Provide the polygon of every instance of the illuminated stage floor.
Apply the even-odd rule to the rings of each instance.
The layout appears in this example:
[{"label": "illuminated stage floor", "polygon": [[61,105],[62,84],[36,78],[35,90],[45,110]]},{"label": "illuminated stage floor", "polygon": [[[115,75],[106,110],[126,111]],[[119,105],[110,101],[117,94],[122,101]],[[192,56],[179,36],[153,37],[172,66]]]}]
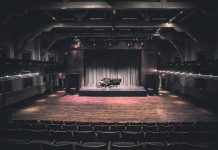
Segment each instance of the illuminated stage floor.
[{"label": "illuminated stage floor", "polygon": [[149,122],[154,121],[164,122],[169,121],[215,121],[218,117],[214,114],[206,109],[195,105],[178,96],[169,93],[164,91],[161,92],[161,96],[134,97],[99,97],[91,96],[93,97],[74,95],[65,95],[60,90],[58,93],[52,94],[45,98],[30,101],[10,108],[13,112],[12,117],[14,119],[34,119],[41,120],[39,119],[60,120],[90,121],[101,122],[101,121],[108,122],[126,122],[131,121],[136,122],[141,121],[145,121]]},{"label": "illuminated stage floor", "polygon": [[121,86],[119,87],[117,86],[109,88],[98,88],[95,86],[85,86],[80,88],[79,93],[80,96],[145,96],[148,94],[143,86]]}]

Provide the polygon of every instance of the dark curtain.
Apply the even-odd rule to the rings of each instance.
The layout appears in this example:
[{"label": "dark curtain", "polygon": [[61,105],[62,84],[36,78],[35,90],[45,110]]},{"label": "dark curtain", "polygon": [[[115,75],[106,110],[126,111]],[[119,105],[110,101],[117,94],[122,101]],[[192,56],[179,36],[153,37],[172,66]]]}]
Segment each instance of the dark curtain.
[{"label": "dark curtain", "polygon": [[90,85],[96,85],[100,80],[104,78],[108,78],[121,79],[121,85],[128,86],[136,86],[140,85],[140,78],[141,56],[141,51],[139,50],[97,50],[91,51],[93,50],[88,50],[84,52],[84,56],[85,78],[85,86]]}]

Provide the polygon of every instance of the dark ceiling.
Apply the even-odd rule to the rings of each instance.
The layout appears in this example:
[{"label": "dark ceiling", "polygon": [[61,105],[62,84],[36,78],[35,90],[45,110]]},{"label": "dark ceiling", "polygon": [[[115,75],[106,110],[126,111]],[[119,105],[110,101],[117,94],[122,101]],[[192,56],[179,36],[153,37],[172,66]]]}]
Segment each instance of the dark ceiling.
[{"label": "dark ceiling", "polygon": [[[171,22],[171,23],[182,24],[196,32],[201,31],[213,31],[218,26],[217,21],[218,14],[216,10],[211,7],[213,6],[210,2],[191,0],[136,0],[138,1],[130,0],[36,0],[21,0],[17,1],[11,0],[1,1],[0,18],[0,32],[15,32],[21,34],[36,31],[38,27],[46,24],[53,25],[58,24],[58,26],[54,26],[48,31],[41,31],[47,34],[52,34],[56,33],[66,35],[74,35],[76,34],[85,36],[90,35],[90,36],[102,34],[109,35],[115,35],[113,34],[123,35],[128,34],[134,37],[136,33],[138,36],[142,35],[148,36],[148,35],[156,32],[159,28],[159,24]],[[174,33],[176,29],[161,26],[161,33]]]}]

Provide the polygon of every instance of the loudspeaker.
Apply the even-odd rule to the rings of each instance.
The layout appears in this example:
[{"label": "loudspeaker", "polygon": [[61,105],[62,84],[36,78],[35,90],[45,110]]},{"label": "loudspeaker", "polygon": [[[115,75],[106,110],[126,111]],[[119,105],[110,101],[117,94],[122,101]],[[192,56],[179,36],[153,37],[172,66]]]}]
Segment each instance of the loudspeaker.
[{"label": "loudspeaker", "polygon": [[76,92],[78,92],[80,87],[80,74],[78,73],[75,73],[67,75],[66,85],[65,83],[66,87],[67,86],[66,90],[67,88],[67,93],[69,93],[70,89],[75,88],[76,90]]},{"label": "loudspeaker", "polygon": [[144,81],[144,88],[148,90],[149,89],[153,89],[156,95],[157,94],[158,96],[159,79],[159,76],[155,74],[145,74]]}]

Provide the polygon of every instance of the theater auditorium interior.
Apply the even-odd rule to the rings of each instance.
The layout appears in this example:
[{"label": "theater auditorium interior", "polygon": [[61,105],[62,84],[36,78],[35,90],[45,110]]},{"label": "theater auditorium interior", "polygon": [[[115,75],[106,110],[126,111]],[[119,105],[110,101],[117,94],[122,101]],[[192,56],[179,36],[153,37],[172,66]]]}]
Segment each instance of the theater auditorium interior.
[{"label": "theater auditorium interior", "polygon": [[155,150],[218,150],[218,17],[217,4],[211,0],[75,0],[1,0],[0,5],[0,150],[7,150]]}]

